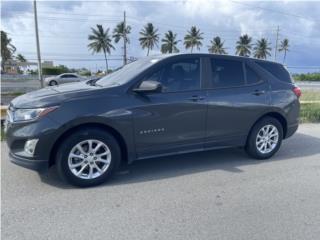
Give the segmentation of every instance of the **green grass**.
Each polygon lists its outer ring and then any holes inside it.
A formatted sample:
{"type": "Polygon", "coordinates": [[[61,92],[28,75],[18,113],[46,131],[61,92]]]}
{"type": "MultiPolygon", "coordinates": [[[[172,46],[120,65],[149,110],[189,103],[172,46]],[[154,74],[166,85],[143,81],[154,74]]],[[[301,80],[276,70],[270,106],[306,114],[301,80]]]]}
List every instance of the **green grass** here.
{"type": "Polygon", "coordinates": [[[303,103],[301,104],[300,115],[300,121],[303,123],[311,122],[312,123],[320,122],[320,103],[303,103]]]}
{"type": "Polygon", "coordinates": [[[301,99],[300,97],[301,102],[300,117],[300,121],[303,123],[309,122],[313,123],[320,122],[320,102],[313,102],[315,103],[308,102],[304,103],[303,101],[320,101],[320,91],[312,90],[304,90],[303,89],[301,99]]]}
{"type": "Polygon", "coordinates": [[[12,92],[8,93],[1,93],[2,96],[19,96],[25,94],[25,92],[12,92]]]}
{"type": "Polygon", "coordinates": [[[1,126],[1,141],[4,141],[6,138],[3,126],[1,126]]]}
{"type": "Polygon", "coordinates": [[[320,101],[320,91],[312,90],[302,90],[302,94],[300,100],[303,101],[320,101]]]}

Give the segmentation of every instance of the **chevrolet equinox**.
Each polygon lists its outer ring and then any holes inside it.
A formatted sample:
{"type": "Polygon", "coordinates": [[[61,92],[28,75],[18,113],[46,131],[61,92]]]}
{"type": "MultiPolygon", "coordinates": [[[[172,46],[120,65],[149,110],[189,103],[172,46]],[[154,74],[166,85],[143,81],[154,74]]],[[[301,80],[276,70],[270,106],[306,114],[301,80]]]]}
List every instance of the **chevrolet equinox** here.
{"type": "Polygon", "coordinates": [[[268,159],[277,152],[283,139],[290,137],[298,129],[301,90],[293,83],[287,70],[280,64],[273,62],[248,58],[207,54],[176,54],[147,57],[131,63],[101,79],[45,88],[15,98],[10,104],[5,125],[10,158],[15,164],[41,172],[56,164],[60,176],[71,184],[84,187],[100,184],[109,178],[117,169],[121,163],[130,163],[135,160],[167,155],[231,147],[243,147],[249,156],[258,159],[268,159]]]}

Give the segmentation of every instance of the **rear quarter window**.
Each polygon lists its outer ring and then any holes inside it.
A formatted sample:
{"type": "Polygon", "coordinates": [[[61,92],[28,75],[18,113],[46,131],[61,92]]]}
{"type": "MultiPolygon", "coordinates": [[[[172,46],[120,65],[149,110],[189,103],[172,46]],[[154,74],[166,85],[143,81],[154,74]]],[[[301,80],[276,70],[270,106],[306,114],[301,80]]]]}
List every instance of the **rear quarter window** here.
{"type": "Polygon", "coordinates": [[[279,80],[283,82],[290,83],[292,83],[290,75],[288,72],[282,65],[274,63],[264,62],[258,62],[257,60],[256,64],[263,68],[279,80]]]}

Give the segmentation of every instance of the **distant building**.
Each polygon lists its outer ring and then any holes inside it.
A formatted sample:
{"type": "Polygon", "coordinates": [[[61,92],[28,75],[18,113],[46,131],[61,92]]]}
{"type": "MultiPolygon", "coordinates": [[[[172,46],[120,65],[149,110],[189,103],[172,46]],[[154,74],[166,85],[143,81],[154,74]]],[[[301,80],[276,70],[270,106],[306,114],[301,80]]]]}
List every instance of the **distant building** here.
{"type": "MultiPolygon", "coordinates": [[[[28,62],[30,61],[24,62],[20,62],[16,60],[12,59],[9,60],[8,59],[4,65],[4,72],[10,74],[18,74],[19,72],[19,70],[24,70],[32,66],[37,66],[37,63],[35,62],[28,62]]],[[[53,61],[43,61],[42,63],[42,67],[53,67],[54,65],[53,61]]]]}

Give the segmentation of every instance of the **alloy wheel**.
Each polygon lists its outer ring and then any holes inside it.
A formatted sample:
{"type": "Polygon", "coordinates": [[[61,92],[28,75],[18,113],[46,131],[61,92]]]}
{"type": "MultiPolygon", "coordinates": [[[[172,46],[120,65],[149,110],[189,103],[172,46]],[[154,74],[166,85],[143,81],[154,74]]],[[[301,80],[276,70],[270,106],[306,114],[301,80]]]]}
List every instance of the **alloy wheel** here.
{"type": "Polygon", "coordinates": [[[273,151],[276,147],[278,143],[279,139],[279,132],[276,126],[269,124],[264,126],[258,131],[258,133],[256,139],[256,146],[259,152],[263,154],[267,154],[273,151]]]}
{"type": "Polygon", "coordinates": [[[111,161],[111,152],[109,148],[105,143],[98,140],[92,139],[82,141],[74,146],[70,152],[68,158],[68,166],[71,172],[76,176],[82,179],[93,179],[99,177],[106,172],[110,165],[111,161]]]}

